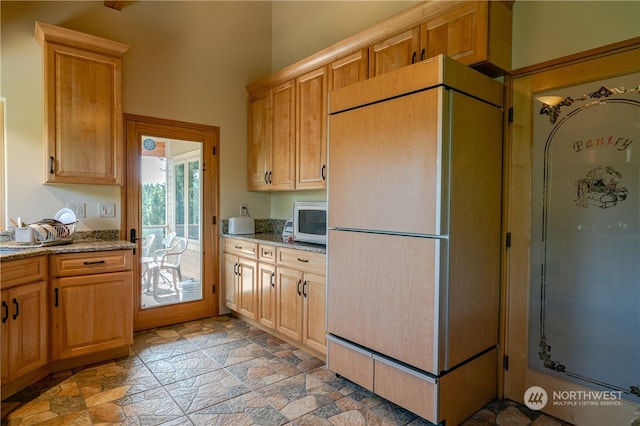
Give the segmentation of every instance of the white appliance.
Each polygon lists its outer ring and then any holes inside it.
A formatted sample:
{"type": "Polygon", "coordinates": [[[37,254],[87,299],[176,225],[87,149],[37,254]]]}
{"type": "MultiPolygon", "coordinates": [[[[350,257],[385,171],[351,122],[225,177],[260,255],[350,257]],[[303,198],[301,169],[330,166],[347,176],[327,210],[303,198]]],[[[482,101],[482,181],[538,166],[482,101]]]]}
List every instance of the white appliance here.
{"type": "Polygon", "coordinates": [[[327,203],[323,201],[296,201],[293,206],[293,238],[295,241],[326,245],[327,239],[327,203]]]}
{"type": "Polygon", "coordinates": [[[248,216],[240,216],[238,217],[230,217],[229,220],[228,233],[234,235],[238,235],[255,234],[255,219],[248,216]]]}

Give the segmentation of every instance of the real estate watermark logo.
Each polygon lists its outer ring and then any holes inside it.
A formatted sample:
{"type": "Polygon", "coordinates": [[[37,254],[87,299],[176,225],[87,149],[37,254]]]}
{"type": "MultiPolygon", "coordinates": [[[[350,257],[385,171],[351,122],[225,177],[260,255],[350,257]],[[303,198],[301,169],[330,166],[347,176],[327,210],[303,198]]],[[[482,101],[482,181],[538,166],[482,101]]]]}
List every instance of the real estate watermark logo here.
{"type": "Polygon", "coordinates": [[[548,401],[548,396],[546,392],[543,388],[536,386],[532,386],[525,391],[524,398],[525,405],[532,410],[540,410],[545,407],[548,401]]]}
{"type": "MultiPolygon", "coordinates": [[[[587,391],[561,390],[552,392],[550,404],[558,406],[612,406],[623,405],[622,400],[623,391],[605,391],[593,390],[587,391]]],[[[533,386],[527,389],[524,394],[524,402],[526,406],[532,410],[542,410],[549,402],[549,396],[543,387],[533,386]]]]}

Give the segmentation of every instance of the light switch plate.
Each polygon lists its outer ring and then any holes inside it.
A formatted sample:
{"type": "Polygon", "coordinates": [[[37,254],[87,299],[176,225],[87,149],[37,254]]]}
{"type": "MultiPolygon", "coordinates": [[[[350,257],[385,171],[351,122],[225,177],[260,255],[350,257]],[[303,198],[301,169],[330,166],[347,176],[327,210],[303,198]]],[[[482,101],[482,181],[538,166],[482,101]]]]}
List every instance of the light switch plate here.
{"type": "Polygon", "coordinates": [[[102,218],[114,218],[115,216],[115,203],[99,203],[99,217],[102,218]]]}
{"type": "Polygon", "coordinates": [[[78,218],[84,218],[86,217],[85,208],[85,203],[79,202],[71,202],[67,203],[67,208],[71,209],[74,213],[77,219],[78,218]]]}

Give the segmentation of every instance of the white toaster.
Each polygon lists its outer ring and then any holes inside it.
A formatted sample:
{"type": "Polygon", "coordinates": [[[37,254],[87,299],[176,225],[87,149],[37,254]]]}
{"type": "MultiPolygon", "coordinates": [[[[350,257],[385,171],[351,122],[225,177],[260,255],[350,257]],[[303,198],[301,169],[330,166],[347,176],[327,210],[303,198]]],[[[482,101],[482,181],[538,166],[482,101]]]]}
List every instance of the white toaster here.
{"type": "Polygon", "coordinates": [[[228,233],[233,235],[250,234],[255,234],[255,223],[254,218],[247,216],[240,216],[238,217],[229,217],[228,233]]]}

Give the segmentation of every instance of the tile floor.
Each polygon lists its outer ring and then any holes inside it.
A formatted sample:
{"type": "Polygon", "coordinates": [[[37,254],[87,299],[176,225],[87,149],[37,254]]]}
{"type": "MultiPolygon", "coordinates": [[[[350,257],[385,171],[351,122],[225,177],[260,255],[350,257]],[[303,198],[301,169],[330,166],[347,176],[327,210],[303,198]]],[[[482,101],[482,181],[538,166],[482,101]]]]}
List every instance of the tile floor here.
{"type": "MultiPolygon", "coordinates": [[[[267,426],[284,425],[430,425],[427,421],[375,395],[327,370],[322,361],[238,319],[228,316],[222,316],[136,333],[130,357],[84,368],[55,374],[2,401],[2,425],[263,425],[267,426]]],[[[496,400],[467,420],[464,426],[499,425],[547,425],[562,426],[567,424],[509,401],[496,400]]]]}

